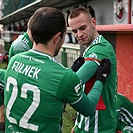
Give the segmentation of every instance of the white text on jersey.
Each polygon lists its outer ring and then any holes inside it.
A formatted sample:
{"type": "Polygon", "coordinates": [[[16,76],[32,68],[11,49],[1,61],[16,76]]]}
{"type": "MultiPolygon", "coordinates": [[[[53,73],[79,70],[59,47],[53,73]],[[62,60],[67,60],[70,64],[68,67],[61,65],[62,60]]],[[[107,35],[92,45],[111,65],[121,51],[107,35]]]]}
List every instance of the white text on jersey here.
{"type": "Polygon", "coordinates": [[[13,64],[12,69],[13,70],[17,72],[28,76],[33,78],[38,79],[38,73],[42,70],[33,66],[27,65],[17,61],[16,60],[13,64]]]}

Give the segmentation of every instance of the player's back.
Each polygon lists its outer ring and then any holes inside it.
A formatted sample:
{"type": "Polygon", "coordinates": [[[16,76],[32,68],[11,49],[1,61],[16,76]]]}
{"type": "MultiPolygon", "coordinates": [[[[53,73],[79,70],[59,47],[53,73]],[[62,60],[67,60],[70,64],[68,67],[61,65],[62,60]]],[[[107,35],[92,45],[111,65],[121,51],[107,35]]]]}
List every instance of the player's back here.
{"type": "Polygon", "coordinates": [[[6,113],[6,132],[10,133],[11,131],[27,133],[25,132],[32,132],[47,133],[59,133],[61,128],[59,125],[61,118],[62,112],[62,108],[64,103],[63,99],[59,96],[58,97],[58,92],[62,89],[66,88],[67,87],[62,85],[64,84],[68,84],[70,74],[69,73],[74,73],[71,71],[54,61],[54,58],[46,54],[40,53],[36,51],[32,50],[26,52],[24,52],[15,56],[10,60],[9,65],[10,69],[8,68],[6,76],[7,81],[6,92],[5,105],[7,106],[6,113]],[[65,77],[65,76],[67,72],[67,77],[65,77]],[[12,91],[12,96],[11,94],[12,91]]]}

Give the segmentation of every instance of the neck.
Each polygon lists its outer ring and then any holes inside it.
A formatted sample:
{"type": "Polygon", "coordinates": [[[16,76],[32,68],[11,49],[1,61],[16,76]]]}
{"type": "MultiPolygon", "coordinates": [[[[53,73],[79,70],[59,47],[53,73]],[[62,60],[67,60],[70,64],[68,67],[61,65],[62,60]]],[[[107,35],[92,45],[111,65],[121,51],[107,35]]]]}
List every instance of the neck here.
{"type": "Polygon", "coordinates": [[[53,47],[49,46],[51,45],[38,44],[33,43],[33,48],[32,49],[39,51],[43,53],[45,53],[51,56],[52,57],[54,57],[54,54],[53,47]]]}
{"type": "Polygon", "coordinates": [[[33,39],[31,33],[29,29],[27,29],[27,33],[31,41],[32,43],[33,41],[33,39]]]}
{"type": "Polygon", "coordinates": [[[93,40],[98,36],[99,36],[98,32],[96,31],[95,30],[95,35],[93,40]]]}

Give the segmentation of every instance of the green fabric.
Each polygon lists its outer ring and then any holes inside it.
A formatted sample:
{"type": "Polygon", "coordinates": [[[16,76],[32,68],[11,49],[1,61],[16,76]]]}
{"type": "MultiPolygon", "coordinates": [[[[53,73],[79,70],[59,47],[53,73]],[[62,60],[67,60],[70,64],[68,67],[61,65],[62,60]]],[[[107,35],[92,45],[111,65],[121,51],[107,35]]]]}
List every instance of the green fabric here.
{"type": "Polygon", "coordinates": [[[123,95],[118,93],[117,96],[117,101],[116,108],[117,118],[116,116],[117,120],[117,130],[119,130],[123,132],[121,133],[126,133],[133,132],[133,104],[128,98],[123,95]]]}
{"type": "Polygon", "coordinates": [[[77,73],[79,77],[83,80],[83,83],[87,81],[92,77],[93,77],[96,71],[97,66],[99,66],[95,63],[94,59],[102,60],[104,58],[109,58],[111,62],[111,70],[110,74],[107,78],[105,82],[103,90],[101,95],[103,100],[106,107],[106,110],[95,110],[93,114],[89,117],[85,117],[79,113],[78,112],[75,124],[75,132],[78,133],[92,133],[96,132],[101,133],[115,133],[116,125],[116,99],[117,81],[116,62],[116,57],[115,52],[111,44],[101,35],[100,35],[96,37],[90,45],[85,51],[83,55],[86,58],[91,58],[94,60],[92,61],[86,61],[86,63],[82,65],[82,66],[77,73]],[[86,69],[86,71],[85,71],[81,69],[86,69]],[[108,119],[109,122],[105,121],[108,119]],[[88,66],[86,65],[89,64],[88,66]],[[93,65],[92,63],[93,61],[93,65]],[[93,66],[94,64],[94,68],[93,66]]]}
{"type": "Polygon", "coordinates": [[[79,112],[84,112],[82,113],[86,116],[90,116],[93,112],[94,111],[97,104],[99,100],[100,96],[102,92],[103,85],[101,81],[96,81],[91,91],[90,92],[89,94],[88,92],[87,98],[85,94],[84,95],[82,98],[82,100],[76,104],[72,106],[73,108],[79,112]]]}
{"type": "MultiPolygon", "coordinates": [[[[83,104],[84,105],[79,104],[82,98],[88,100],[87,96],[84,94],[83,90],[82,85],[77,74],[70,69],[66,68],[57,62],[56,62],[54,58],[46,54],[31,49],[26,52],[20,53],[12,57],[8,65],[6,74],[5,78],[6,82],[6,86],[4,104],[6,108],[6,132],[10,133],[12,129],[14,132],[35,133],[53,133],[57,133],[61,132],[61,125],[63,109],[64,103],[68,103],[73,106],[76,105],[77,109],[83,107],[83,105],[88,106],[87,110],[91,107],[88,105],[88,101],[83,104]]],[[[90,94],[90,100],[94,105],[99,98],[94,99],[90,94]]],[[[85,115],[86,111],[82,110],[81,109],[81,113],[85,115]]],[[[94,90],[97,91],[97,84],[94,90]]],[[[100,96],[100,91],[95,93],[98,94],[98,92],[100,96]]],[[[91,113],[87,111],[88,114],[91,113]]],[[[96,83],[101,84],[103,83],[96,83]]],[[[96,81],[99,82],[101,81],[96,81]]],[[[101,88],[102,90],[102,85],[101,88]]]]}
{"type": "Polygon", "coordinates": [[[95,63],[97,62],[91,61],[86,61],[82,67],[75,73],[79,76],[80,80],[82,80],[82,84],[85,84],[88,80],[89,79],[94,75],[98,66],[99,65],[95,63]]]}
{"type": "Polygon", "coordinates": [[[32,48],[32,43],[27,33],[23,33],[25,34],[19,35],[19,37],[15,40],[13,41],[9,50],[9,59],[10,61],[11,57],[18,53],[20,53],[26,51],[27,51],[32,48]]]}

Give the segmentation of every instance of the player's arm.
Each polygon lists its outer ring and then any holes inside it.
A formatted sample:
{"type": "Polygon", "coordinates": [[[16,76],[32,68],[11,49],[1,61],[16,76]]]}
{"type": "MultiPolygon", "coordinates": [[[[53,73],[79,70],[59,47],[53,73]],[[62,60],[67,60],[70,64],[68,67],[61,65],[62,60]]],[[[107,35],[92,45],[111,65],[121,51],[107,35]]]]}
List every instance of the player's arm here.
{"type": "Polygon", "coordinates": [[[103,88],[103,84],[102,82],[98,80],[95,82],[93,87],[88,95],[87,95],[84,93],[82,85],[77,75],[73,72],[74,73],[70,75],[70,73],[66,73],[62,80],[63,81],[60,85],[57,92],[57,97],[64,101],[65,102],[69,104],[78,112],[84,115],[85,116],[90,116],[93,112],[94,111],[96,106],[98,102],[103,88]],[[64,79],[68,78],[67,79],[67,80],[64,79]]]}
{"type": "MultiPolygon", "coordinates": [[[[109,60],[107,61],[105,61],[104,66],[101,61],[101,63],[97,70],[96,77],[96,82],[95,82],[93,87],[89,94],[86,97],[86,95],[83,91],[83,89],[78,77],[74,72],[71,76],[71,78],[68,74],[67,76],[69,79],[69,85],[68,82],[67,82],[63,84],[66,88],[64,91],[60,91],[62,92],[58,95],[60,96],[62,95],[65,101],[71,105],[74,109],[85,116],[88,116],[92,114],[95,109],[96,106],[99,100],[100,96],[102,92],[103,86],[104,83],[106,78],[103,74],[107,74],[107,76],[110,72],[110,64],[109,60]]],[[[62,87],[62,86],[63,85],[59,86],[62,87]]]]}
{"type": "Polygon", "coordinates": [[[84,115],[85,116],[89,116],[93,113],[98,102],[100,98],[102,91],[103,87],[103,83],[101,81],[97,80],[94,84],[94,85],[90,92],[87,96],[85,95],[87,94],[83,93],[81,100],[78,100],[80,101],[74,104],[71,104],[72,107],[78,112],[84,115]]]}
{"type": "Polygon", "coordinates": [[[71,67],[71,68],[75,73],[76,71],[76,73],[82,82],[82,84],[84,84],[93,76],[94,76],[99,64],[95,59],[91,60],[86,60],[88,61],[84,62],[85,61],[84,57],[78,57],[73,63],[71,67]]]}
{"type": "Polygon", "coordinates": [[[86,98],[86,96],[84,93],[83,96],[81,100],[76,104],[72,105],[72,107],[80,112],[83,110],[81,109],[85,109],[86,112],[84,112],[85,114],[83,115],[87,116],[88,114],[88,116],[92,114],[95,109],[96,106],[100,98],[102,92],[103,86],[105,82],[105,80],[109,74],[110,72],[110,66],[111,64],[109,60],[107,59],[103,59],[100,64],[100,65],[97,70],[96,75],[96,80],[91,90],[88,94],[86,98]],[[85,106],[84,108],[82,107],[85,106]]]}
{"type": "Polygon", "coordinates": [[[94,61],[86,61],[80,68],[76,73],[77,74],[79,78],[82,82],[84,84],[93,76],[94,76],[98,67],[98,64],[94,61]]]}

